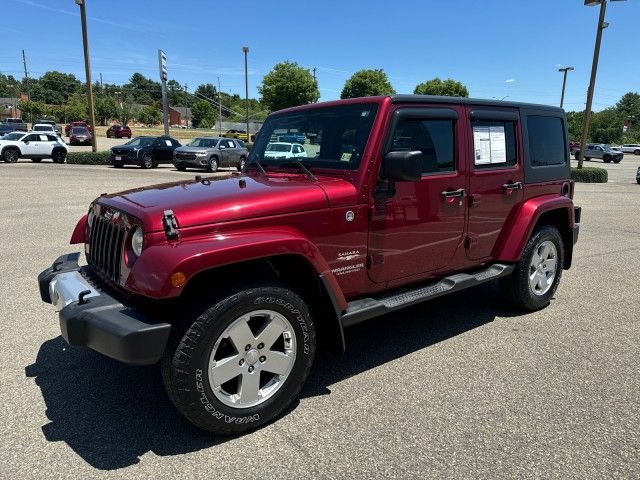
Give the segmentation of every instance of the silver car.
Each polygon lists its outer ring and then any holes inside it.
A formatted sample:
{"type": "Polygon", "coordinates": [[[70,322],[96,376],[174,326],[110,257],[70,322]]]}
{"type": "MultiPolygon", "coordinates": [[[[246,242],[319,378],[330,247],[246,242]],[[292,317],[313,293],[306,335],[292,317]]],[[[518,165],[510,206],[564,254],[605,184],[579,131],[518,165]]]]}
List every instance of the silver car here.
{"type": "Polygon", "coordinates": [[[194,139],[187,145],[175,149],[174,154],[173,162],[176,168],[180,171],[184,171],[188,168],[193,168],[204,169],[210,172],[214,172],[223,167],[234,167],[241,171],[244,167],[248,155],[248,151],[243,142],[237,139],[210,137],[199,137],[194,139]]]}
{"type": "MultiPolygon", "coordinates": [[[[615,163],[620,163],[624,156],[624,153],[614,148],[607,144],[587,144],[584,155],[584,160],[588,161],[594,158],[601,159],[606,163],[614,162],[615,163]]],[[[579,154],[579,150],[575,154],[577,160],[579,154]]]]}
{"type": "Polygon", "coordinates": [[[640,155],[640,144],[624,144],[619,147],[617,147],[619,150],[625,153],[632,153],[636,155],[640,155]]]}

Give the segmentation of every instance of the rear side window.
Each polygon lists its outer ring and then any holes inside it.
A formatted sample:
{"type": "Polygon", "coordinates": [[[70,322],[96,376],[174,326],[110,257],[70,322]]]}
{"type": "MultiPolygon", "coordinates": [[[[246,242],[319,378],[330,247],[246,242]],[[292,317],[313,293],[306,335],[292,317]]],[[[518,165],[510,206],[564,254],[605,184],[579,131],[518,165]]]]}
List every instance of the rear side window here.
{"type": "Polygon", "coordinates": [[[474,151],[474,169],[484,169],[516,166],[517,161],[516,124],[512,121],[496,121],[478,120],[472,122],[472,127],[474,151]]]}
{"type": "Polygon", "coordinates": [[[557,117],[530,115],[528,119],[529,155],[531,165],[535,167],[540,166],[561,165],[566,163],[567,149],[565,139],[564,126],[561,119],[557,117]]]}
{"type": "Polygon", "coordinates": [[[423,165],[422,170],[423,174],[428,174],[455,171],[454,120],[408,118],[404,118],[397,123],[392,140],[391,151],[415,151],[420,150],[423,154],[423,165]]]}

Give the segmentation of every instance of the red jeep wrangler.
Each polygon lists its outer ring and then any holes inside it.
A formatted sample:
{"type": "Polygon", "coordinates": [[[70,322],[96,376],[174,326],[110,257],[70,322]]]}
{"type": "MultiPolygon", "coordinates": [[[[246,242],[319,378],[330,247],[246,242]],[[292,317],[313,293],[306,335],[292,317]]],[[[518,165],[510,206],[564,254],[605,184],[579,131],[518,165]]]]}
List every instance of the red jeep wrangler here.
{"type": "Polygon", "coordinates": [[[71,345],[88,347],[125,363],[137,365],[160,362],[165,385],[174,404],[193,424],[215,433],[235,433],[255,428],[276,417],[298,394],[312,365],[319,331],[344,348],[343,328],[385,313],[499,278],[506,299],[528,311],[548,306],[564,270],[570,267],[579,226],[580,208],[574,207],[565,115],[562,109],[546,106],[446,97],[395,95],[312,104],[276,112],[265,121],[242,174],[179,181],[96,198],[74,229],[71,244],[83,243],[88,266],[78,266],[79,253],[63,255],[38,277],[42,300],[58,307],[62,335],[71,345]],[[296,155],[264,155],[273,134],[296,130],[318,139],[296,155]]]}

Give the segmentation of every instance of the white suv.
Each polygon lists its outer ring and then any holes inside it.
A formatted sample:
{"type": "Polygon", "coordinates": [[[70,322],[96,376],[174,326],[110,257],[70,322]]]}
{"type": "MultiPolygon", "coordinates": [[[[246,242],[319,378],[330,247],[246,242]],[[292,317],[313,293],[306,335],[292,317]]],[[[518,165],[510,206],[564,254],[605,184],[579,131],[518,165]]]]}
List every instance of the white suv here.
{"type": "Polygon", "coordinates": [[[32,132],[37,133],[49,134],[58,135],[58,134],[53,125],[49,124],[35,124],[32,129],[32,132]]]}
{"type": "Polygon", "coordinates": [[[35,162],[39,162],[44,158],[50,158],[56,163],[64,163],[67,157],[68,149],[62,140],[56,134],[48,133],[35,133],[13,132],[6,135],[0,139],[0,157],[7,163],[13,163],[17,162],[19,158],[28,158],[35,162]]]}
{"type": "Polygon", "coordinates": [[[616,147],[620,150],[625,153],[632,153],[636,155],[640,155],[640,144],[624,144],[619,147],[616,147]]]}

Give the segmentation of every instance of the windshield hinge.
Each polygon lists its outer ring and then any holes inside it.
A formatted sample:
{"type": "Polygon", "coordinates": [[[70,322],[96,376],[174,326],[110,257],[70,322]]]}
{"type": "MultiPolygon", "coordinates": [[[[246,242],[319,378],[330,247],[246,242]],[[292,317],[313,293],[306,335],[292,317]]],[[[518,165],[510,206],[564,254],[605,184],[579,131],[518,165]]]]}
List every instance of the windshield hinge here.
{"type": "Polygon", "coordinates": [[[171,210],[165,210],[163,213],[163,225],[166,237],[169,240],[177,239],[179,236],[177,228],[178,228],[177,220],[173,211],[171,210]]]}

